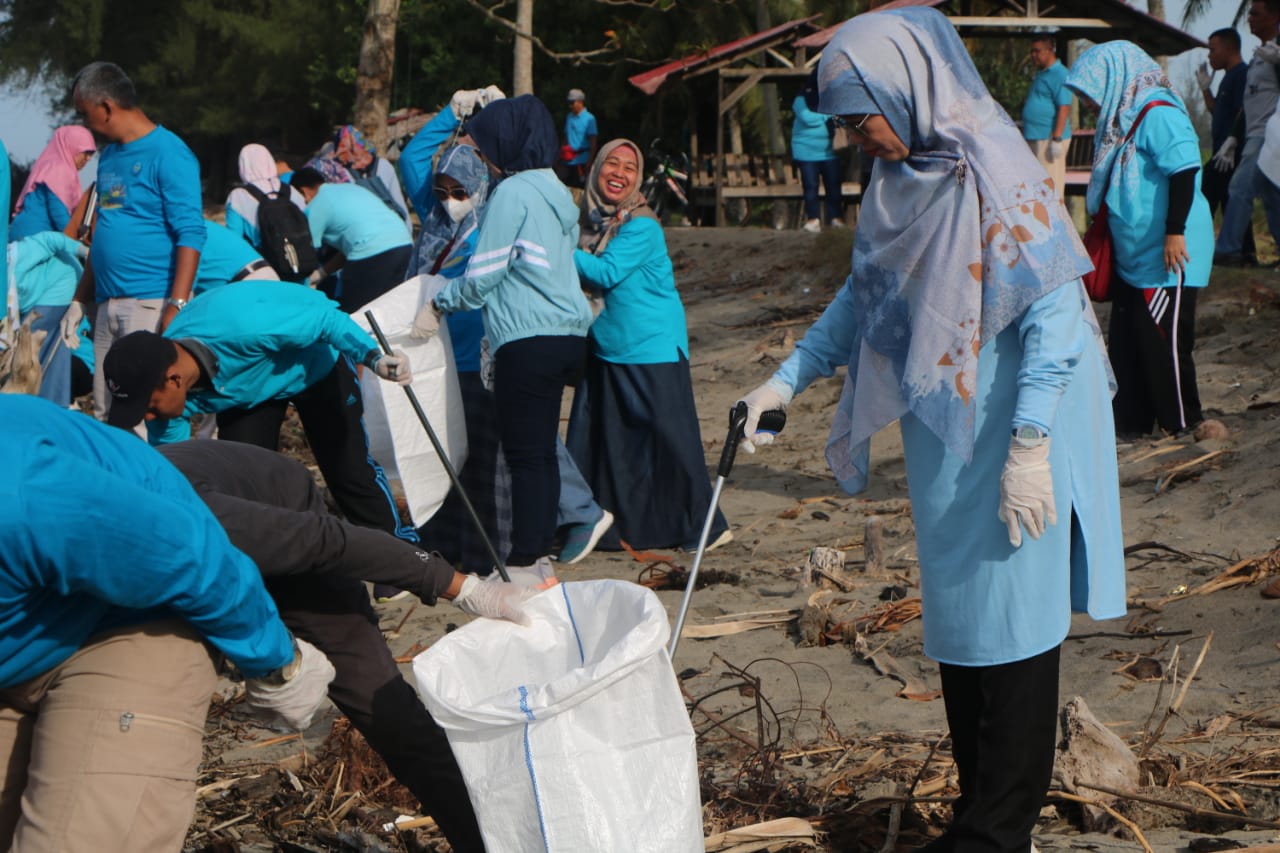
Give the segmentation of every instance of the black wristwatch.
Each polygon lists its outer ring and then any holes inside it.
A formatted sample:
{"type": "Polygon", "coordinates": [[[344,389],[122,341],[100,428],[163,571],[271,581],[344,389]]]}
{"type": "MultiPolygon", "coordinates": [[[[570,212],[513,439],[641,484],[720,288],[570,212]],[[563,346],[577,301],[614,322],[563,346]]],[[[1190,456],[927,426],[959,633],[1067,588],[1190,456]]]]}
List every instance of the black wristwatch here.
{"type": "Polygon", "coordinates": [[[296,638],[291,638],[293,656],[288,663],[269,672],[256,680],[271,686],[282,686],[296,676],[301,666],[301,653],[296,638]]]}

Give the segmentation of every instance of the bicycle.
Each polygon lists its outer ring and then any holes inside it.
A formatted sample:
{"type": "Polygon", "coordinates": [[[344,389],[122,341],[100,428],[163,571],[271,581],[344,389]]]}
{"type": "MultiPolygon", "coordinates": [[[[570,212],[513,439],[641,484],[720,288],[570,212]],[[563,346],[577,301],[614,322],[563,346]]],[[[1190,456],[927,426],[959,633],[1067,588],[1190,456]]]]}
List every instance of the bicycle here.
{"type": "Polygon", "coordinates": [[[667,155],[660,150],[661,139],[654,139],[646,156],[653,167],[641,187],[641,192],[649,206],[661,222],[665,211],[673,204],[687,214],[689,205],[690,162],[687,154],[680,154],[678,158],[667,155]]]}

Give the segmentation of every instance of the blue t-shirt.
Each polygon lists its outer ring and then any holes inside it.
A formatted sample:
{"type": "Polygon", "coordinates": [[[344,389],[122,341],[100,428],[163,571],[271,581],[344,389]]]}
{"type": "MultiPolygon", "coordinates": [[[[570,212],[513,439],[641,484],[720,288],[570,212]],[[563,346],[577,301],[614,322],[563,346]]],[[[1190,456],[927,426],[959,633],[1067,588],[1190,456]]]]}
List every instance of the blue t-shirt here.
{"type": "Polygon", "coordinates": [[[199,166],[195,156],[179,137],[159,126],[141,138],[125,144],[112,143],[101,149],[98,170],[99,207],[91,253],[97,300],[124,297],[143,299],[165,298],[172,283],[178,247],[186,247],[201,251],[205,238],[199,166]]]}
{"type": "MultiPolygon", "coordinates": [[[[1113,239],[1117,275],[1128,285],[1143,288],[1175,286],[1178,282],[1178,273],[1165,271],[1164,254],[1170,176],[1190,168],[1201,168],[1201,158],[1198,137],[1187,116],[1177,108],[1155,107],[1147,112],[1134,135],[1138,169],[1128,168],[1129,181],[1113,181],[1106,196],[1109,213],[1108,225],[1113,239]]],[[[1196,179],[1196,189],[1185,227],[1186,247],[1190,260],[1185,271],[1184,286],[1203,287],[1207,284],[1214,250],[1214,229],[1207,201],[1199,190],[1200,175],[1196,179]]]]}
{"type": "MultiPolygon", "coordinates": [[[[1069,71],[1061,61],[1056,61],[1053,65],[1038,72],[1032,83],[1025,102],[1022,115],[1024,138],[1030,141],[1044,140],[1052,138],[1058,108],[1072,104],[1072,92],[1064,86],[1069,71]]],[[[1070,138],[1071,131],[1069,120],[1064,127],[1062,139],[1070,138]]]]}
{"type": "Polygon", "coordinates": [[[565,122],[565,133],[566,141],[578,154],[571,160],[567,161],[569,165],[582,165],[588,163],[591,152],[591,145],[590,138],[598,135],[597,124],[593,115],[588,110],[584,109],[576,115],[571,111],[568,115],[565,122]]]}
{"type": "Polygon", "coordinates": [[[61,199],[56,196],[44,183],[38,183],[23,200],[22,209],[14,217],[10,226],[10,240],[17,240],[45,231],[63,231],[70,220],[70,213],[61,199]]]}
{"type": "Polygon", "coordinates": [[[798,95],[793,102],[794,119],[791,136],[791,154],[793,160],[810,162],[830,160],[835,157],[831,132],[828,126],[828,116],[816,112],[810,109],[803,95],[798,95]]]}
{"type": "Polygon", "coordinates": [[[366,259],[398,247],[411,245],[411,239],[405,222],[387,207],[385,203],[372,192],[353,183],[339,184],[322,184],[305,209],[315,247],[327,246],[340,251],[349,262],[366,259]]]}
{"type": "Polygon", "coordinates": [[[192,290],[197,293],[227,284],[248,264],[262,259],[261,255],[239,235],[228,228],[217,223],[205,220],[207,238],[201,255],[192,290]]]}
{"type": "Polygon", "coordinates": [[[1234,67],[1226,71],[1217,91],[1212,118],[1211,131],[1213,151],[1217,151],[1230,133],[1238,114],[1243,107],[1248,73],[1248,63],[1240,62],[1234,67]]]}

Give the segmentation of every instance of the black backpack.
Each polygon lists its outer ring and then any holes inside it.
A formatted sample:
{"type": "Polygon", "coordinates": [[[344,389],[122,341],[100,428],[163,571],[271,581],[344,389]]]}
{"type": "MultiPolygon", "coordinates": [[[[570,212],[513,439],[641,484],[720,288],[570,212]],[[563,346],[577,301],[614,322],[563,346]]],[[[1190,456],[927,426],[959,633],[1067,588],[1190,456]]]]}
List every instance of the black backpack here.
{"type": "Polygon", "coordinates": [[[291,187],[282,181],[280,192],[269,194],[250,184],[243,187],[258,203],[257,223],[262,256],[282,280],[299,281],[307,277],[320,266],[306,215],[290,199],[291,187]]]}
{"type": "Polygon", "coordinates": [[[407,212],[394,198],[384,183],[376,174],[376,168],[378,164],[378,158],[374,157],[368,168],[360,171],[353,169],[349,170],[356,184],[373,193],[391,210],[402,219],[407,219],[407,212]]]}

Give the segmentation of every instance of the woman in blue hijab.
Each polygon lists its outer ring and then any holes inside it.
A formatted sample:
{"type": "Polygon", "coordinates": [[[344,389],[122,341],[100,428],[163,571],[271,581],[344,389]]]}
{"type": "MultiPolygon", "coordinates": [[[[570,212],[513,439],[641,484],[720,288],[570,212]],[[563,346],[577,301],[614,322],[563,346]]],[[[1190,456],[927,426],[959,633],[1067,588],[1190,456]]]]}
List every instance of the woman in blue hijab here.
{"type": "Polygon", "coordinates": [[[819,63],[819,112],[843,117],[853,142],[875,160],[855,234],[851,275],[832,303],[770,380],[747,396],[746,450],[773,439],[754,430],[761,411],[784,406],[815,379],[848,366],[827,447],[827,459],[840,485],[853,494],[868,482],[870,437],[897,419],[901,430],[919,555],[925,653],[938,661],[961,792],[949,830],[925,849],[936,851],[1026,851],[1052,770],[1056,733],[1059,650],[1075,609],[1103,619],[1125,614],[1124,570],[1109,380],[1096,321],[1079,279],[1090,263],[1052,183],[1003,109],[991,98],[950,22],[931,8],[864,13],[842,26],[819,63]]]}
{"type": "Polygon", "coordinates": [[[1200,144],[1182,100],[1172,89],[1160,65],[1135,45],[1126,41],[1112,41],[1089,49],[1077,60],[1065,83],[1098,115],[1093,168],[1088,189],[1087,208],[1094,216],[1105,203],[1114,246],[1115,274],[1108,341],[1110,358],[1118,386],[1114,407],[1116,430],[1124,437],[1150,434],[1153,422],[1168,433],[1192,430],[1202,419],[1193,359],[1195,306],[1198,291],[1207,285],[1214,251],[1212,214],[1200,188],[1200,144]]]}

